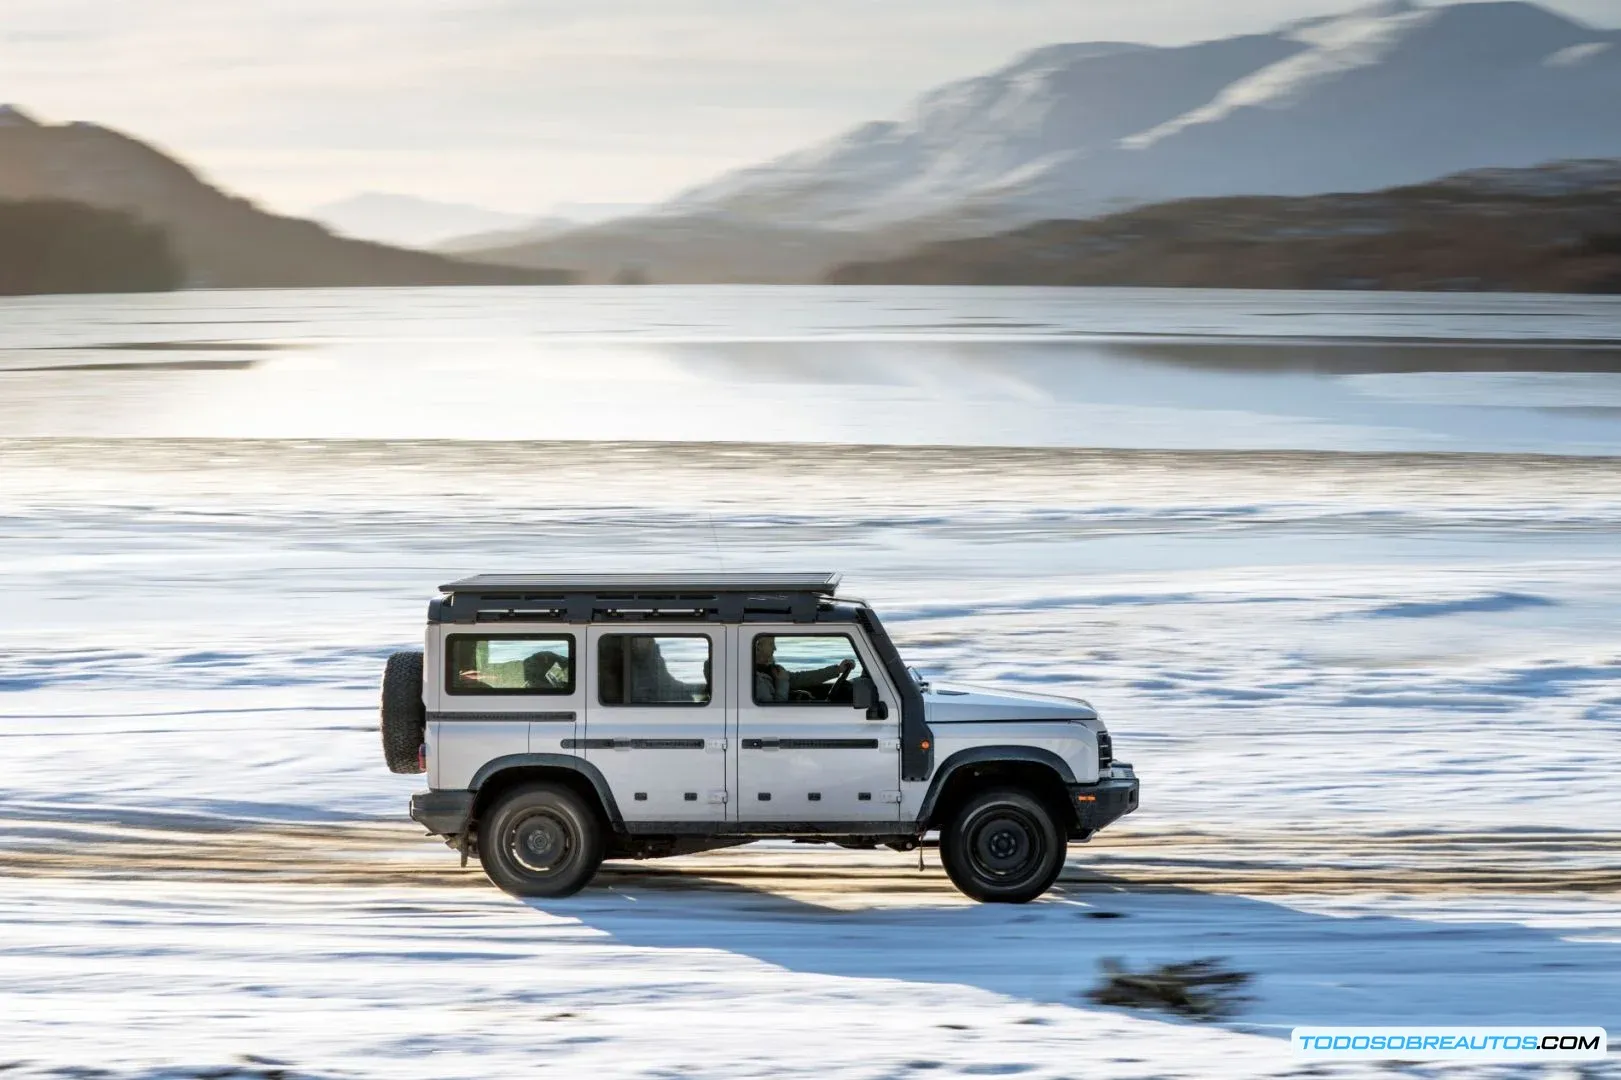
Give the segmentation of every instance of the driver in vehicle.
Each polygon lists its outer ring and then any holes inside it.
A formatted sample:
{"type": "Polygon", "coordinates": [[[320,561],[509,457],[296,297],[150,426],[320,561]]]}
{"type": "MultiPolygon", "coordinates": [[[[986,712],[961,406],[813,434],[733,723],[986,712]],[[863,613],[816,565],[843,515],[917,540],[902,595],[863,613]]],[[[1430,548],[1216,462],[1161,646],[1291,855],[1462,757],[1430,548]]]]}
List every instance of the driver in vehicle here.
{"type": "Polygon", "coordinates": [[[761,702],[787,702],[795,700],[825,700],[832,689],[828,684],[849,674],[855,666],[854,660],[847,658],[834,665],[802,671],[791,671],[775,661],[775,639],[769,635],[761,635],[754,639],[755,700],[761,702]],[[824,691],[820,696],[813,691],[824,691]]]}

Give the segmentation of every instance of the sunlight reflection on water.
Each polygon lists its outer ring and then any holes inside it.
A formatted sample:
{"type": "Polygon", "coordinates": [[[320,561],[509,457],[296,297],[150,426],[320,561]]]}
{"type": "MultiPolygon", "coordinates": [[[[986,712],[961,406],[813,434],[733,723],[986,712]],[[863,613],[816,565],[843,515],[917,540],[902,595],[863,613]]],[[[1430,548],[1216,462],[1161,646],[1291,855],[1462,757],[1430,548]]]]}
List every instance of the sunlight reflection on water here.
{"type": "Polygon", "coordinates": [[[903,290],[660,288],[364,290],[192,293],[145,297],[38,298],[0,302],[0,436],[741,441],[1206,449],[1475,450],[1590,454],[1621,452],[1621,301],[1604,298],[1180,292],[1144,290],[903,290]]]}

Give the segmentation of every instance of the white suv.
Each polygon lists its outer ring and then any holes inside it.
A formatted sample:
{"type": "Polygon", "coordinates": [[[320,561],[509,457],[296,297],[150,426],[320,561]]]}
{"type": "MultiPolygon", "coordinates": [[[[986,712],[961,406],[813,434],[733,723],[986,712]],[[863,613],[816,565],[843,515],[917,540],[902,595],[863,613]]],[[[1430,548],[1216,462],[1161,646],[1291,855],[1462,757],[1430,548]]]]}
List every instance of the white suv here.
{"type": "Polygon", "coordinates": [[[1044,893],[1060,873],[1067,841],[1082,841],[1138,805],[1138,782],[1130,766],[1115,762],[1107,729],[1086,701],[925,683],[904,664],[874,611],[862,601],[837,598],[838,574],[480,575],[440,587],[445,595],[430,602],[424,651],[390,656],[382,685],[381,729],[386,760],[395,773],[426,773],[429,789],[411,797],[410,815],[464,856],[476,853],[492,882],[516,895],[558,897],[586,886],[604,858],[649,858],[781,837],[911,851],[936,829],[944,868],[960,891],[981,901],[1026,902],[1044,893]]]}

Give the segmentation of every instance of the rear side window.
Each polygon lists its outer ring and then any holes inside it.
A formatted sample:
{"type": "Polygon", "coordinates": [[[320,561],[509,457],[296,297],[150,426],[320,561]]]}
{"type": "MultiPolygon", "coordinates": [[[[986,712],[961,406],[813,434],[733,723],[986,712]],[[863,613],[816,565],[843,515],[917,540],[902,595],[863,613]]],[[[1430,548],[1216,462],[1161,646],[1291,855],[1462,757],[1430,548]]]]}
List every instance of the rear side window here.
{"type": "Polygon", "coordinates": [[[598,654],[599,700],[603,705],[647,706],[652,705],[706,705],[712,698],[712,672],[711,639],[704,635],[610,634],[600,638],[598,654]]]}
{"type": "Polygon", "coordinates": [[[482,695],[486,694],[571,695],[575,688],[574,639],[571,635],[488,635],[454,634],[447,637],[447,691],[452,694],[482,695]]]}

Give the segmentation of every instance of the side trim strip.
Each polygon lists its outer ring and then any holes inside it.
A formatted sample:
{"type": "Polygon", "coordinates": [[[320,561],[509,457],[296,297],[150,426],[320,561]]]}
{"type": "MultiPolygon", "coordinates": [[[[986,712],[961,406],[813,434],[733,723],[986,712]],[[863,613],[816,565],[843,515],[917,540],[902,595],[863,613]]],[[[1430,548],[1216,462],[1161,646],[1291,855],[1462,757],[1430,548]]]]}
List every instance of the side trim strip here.
{"type": "Polygon", "coordinates": [[[791,836],[824,837],[837,835],[876,837],[900,841],[914,838],[918,835],[911,822],[874,820],[870,821],[747,821],[743,822],[684,820],[680,821],[632,821],[624,823],[625,832],[637,835],[776,837],[791,836]]]}
{"type": "Polygon", "coordinates": [[[427,713],[427,719],[431,721],[526,722],[574,722],[577,714],[572,711],[541,711],[523,712],[517,711],[495,712],[448,712],[440,711],[427,713]]]}
{"type": "Polygon", "coordinates": [[[701,750],[705,748],[705,740],[701,738],[566,738],[561,740],[562,749],[616,749],[651,750],[701,750]]]}
{"type": "Polygon", "coordinates": [[[878,749],[879,743],[878,739],[848,738],[789,738],[746,738],[739,741],[743,749],[763,750],[770,749],[793,750],[833,749],[878,749]]]}

